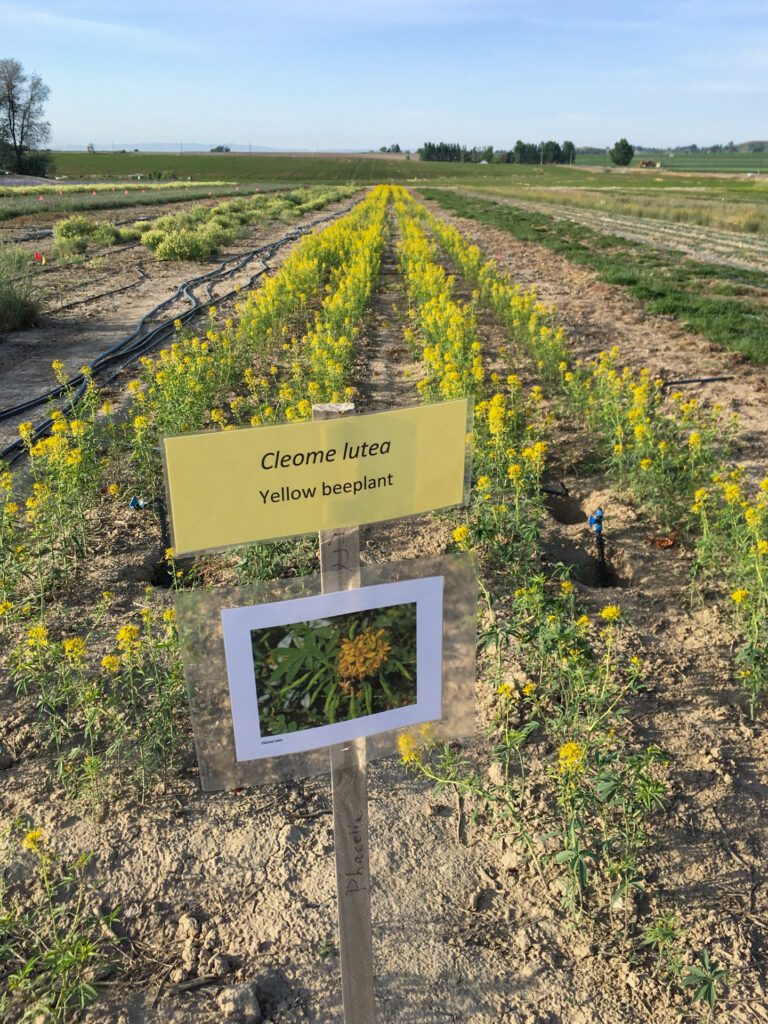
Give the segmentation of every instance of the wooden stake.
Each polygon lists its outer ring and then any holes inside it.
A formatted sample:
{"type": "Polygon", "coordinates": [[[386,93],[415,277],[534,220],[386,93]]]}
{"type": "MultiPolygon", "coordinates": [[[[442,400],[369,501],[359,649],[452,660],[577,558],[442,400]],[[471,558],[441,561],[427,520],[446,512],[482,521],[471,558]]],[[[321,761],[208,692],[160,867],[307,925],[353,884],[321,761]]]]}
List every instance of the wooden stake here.
{"type": "MultiPolygon", "coordinates": [[[[363,738],[329,747],[331,770],[339,936],[343,1004],[345,1024],[375,1024],[370,886],[366,760],[366,740],[363,738]]],[[[359,530],[355,527],[320,533],[321,588],[323,593],[356,588],[360,586],[359,530]]],[[[313,419],[325,419],[354,414],[354,404],[346,403],[313,406],[313,419]]]]}

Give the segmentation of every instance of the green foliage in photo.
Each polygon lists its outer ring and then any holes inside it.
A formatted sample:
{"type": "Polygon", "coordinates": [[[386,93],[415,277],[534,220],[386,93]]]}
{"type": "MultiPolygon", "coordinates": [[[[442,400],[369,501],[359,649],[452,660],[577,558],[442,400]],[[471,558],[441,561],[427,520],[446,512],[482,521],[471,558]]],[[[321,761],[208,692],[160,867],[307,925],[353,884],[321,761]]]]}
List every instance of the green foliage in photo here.
{"type": "Polygon", "coordinates": [[[416,604],[409,603],[389,607],[252,631],[252,650],[259,700],[261,734],[273,735],[331,724],[416,704],[416,604]]]}

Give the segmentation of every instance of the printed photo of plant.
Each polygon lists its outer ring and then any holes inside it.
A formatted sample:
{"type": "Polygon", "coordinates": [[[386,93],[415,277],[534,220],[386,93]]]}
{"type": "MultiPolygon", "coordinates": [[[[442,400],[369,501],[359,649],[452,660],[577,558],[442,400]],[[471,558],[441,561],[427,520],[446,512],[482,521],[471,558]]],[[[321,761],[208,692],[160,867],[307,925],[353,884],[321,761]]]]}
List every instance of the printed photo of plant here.
{"type": "Polygon", "coordinates": [[[251,640],[258,699],[260,730],[262,735],[275,735],[323,726],[417,704],[416,677],[416,606],[414,602],[339,615],[328,618],[251,630],[251,640]]]}

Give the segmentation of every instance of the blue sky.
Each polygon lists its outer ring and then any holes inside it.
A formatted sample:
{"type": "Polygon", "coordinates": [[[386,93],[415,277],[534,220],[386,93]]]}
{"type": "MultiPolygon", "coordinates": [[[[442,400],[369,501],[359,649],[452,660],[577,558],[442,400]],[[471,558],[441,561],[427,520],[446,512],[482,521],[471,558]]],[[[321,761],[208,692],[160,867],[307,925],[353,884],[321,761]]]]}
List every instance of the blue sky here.
{"type": "Polygon", "coordinates": [[[427,139],[508,147],[516,140],[571,139],[578,145],[607,146],[623,135],[635,144],[677,145],[749,140],[768,137],[768,3],[764,0],[639,0],[632,3],[567,0],[222,0],[204,4],[189,0],[68,0],[0,0],[0,57],[13,57],[43,78],[52,92],[47,108],[53,147],[195,141],[304,149],[373,148],[395,142],[412,149],[427,139]]]}

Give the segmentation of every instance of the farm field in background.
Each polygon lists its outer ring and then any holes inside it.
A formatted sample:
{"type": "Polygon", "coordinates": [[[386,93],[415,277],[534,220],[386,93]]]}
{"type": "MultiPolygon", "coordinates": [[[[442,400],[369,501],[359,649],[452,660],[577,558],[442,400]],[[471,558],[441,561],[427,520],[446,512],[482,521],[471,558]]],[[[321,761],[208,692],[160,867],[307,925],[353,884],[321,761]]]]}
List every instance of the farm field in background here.
{"type": "MultiPolygon", "coordinates": [[[[0,477],[1,756],[6,803],[0,822],[0,1015],[15,1023],[34,1005],[52,1020],[202,1024],[222,1020],[224,992],[240,983],[266,1022],[332,1024],[340,1015],[328,788],[323,778],[204,797],[199,790],[172,604],[175,590],[239,585],[317,572],[317,538],[246,547],[227,553],[177,561],[164,531],[159,440],[163,434],[305,420],[316,402],[354,400],[359,412],[473,395],[476,404],[471,501],[468,508],[363,530],[363,559],[373,562],[472,550],[479,569],[477,735],[446,747],[424,734],[402,736],[401,755],[370,766],[373,877],[394,879],[373,893],[378,995],[386,1021],[584,1021],[749,1024],[768,1011],[762,977],[768,823],[758,769],[766,755],[768,564],[768,386],[764,361],[766,271],[756,247],[752,267],[690,260],[653,240],[629,240],[609,226],[639,195],[656,195],[668,229],[700,186],[710,203],[762,203],[753,180],[686,179],[685,190],[638,176],[558,168],[472,167],[358,156],[57,154],[113,176],[144,165],[241,181],[346,185],[237,200],[217,216],[219,257],[239,270],[210,284],[198,314],[105,385],[85,374],[83,403],[69,409],[70,378],[175,288],[215,267],[210,250],[195,250],[201,265],[157,261],[145,247],[95,245],[82,222],[83,251],[66,256],[49,239],[19,245],[42,291],[43,322],[0,338],[0,407],[60,384],[47,434],[34,430],[46,408],[7,419],[3,443],[19,436],[26,454],[0,477]],[[611,180],[602,222],[576,222],[598,201],[590,190],[549,216],[563,186],[611,180]],[[327,222],[241,268],[237,259],[321,218],[327,222]],[[604,508],[607,565],[600,567],[588,517],[604,508]],[[448,188],[352,187],[388,178],[418,177],[448,188]],[[747,338],[752,363],[726,350],[747,338]]],[[[187,202],[163,232],[210,232],[210,209],[193,215],[187,202]]],[[[52,225],[51,211],[35,211],[30,226],[52,225]]],[[[171,319],[186,309],[181,298],[162,314],[171,319]]],[[[758,246],[763,228],[742,235],[758,246]]]]}
{"type": "MultiPolygon", "coordinates": [[[[409,160],[405,155],[353,154],[219,154],[95,153],[55,152],[53,173],[73,179],[117,179],[139,174],[155,176],[241,182],[327,183],[355,181],[361,184],[374,184],[381,181],[407,183],[416,180],[476,183],[569,185],[585,185],[589,187],[610,187],[630,181],[639,188],[659,189],[696,186],[709,187],[714,179],[705,173],[713,168],[694,164],[684,177],[673,172],[618,168],[601,163],[598,157],[595,164],[578,162],[576,166],[493,164],[485,165],[420,161],[415,155],[409,160]]],[[[718,180],[718,187],[739,189],[742,185],[760,183],[758,179],[746,179],[748,169],[718,180]]],[[[768,154],[757,154],[755,159],[759,168],[768,164],[768,154]]]]}
{"type": "Polygon", "coordinates": [[[192,183],[151,183],[132,185],[126,182],[115,185],[95,184],[88,186],[68,186],[61,188],[49,185],[23,189],[7,188],[0,191],[0,225],[14,227],[14,220],[26,224],[38,219],[45,221],[52,215],[63,216],[78,212],[95,212],[135,207],[150,207],[162,204],[191,203],[212,198],[230,196],[253,191],[249,186],[214,182],[192,183]]]}
{"type": "MultiPolygon", "coordinates": [[[[758,174],[768,172],[768,152],[698,153],[673,153],[669,150],[637,151],[631,165],[634,169],[642,160],[651,160],[661,163],[666,171],[691,173],[700,172],[724,174],[758,174]]],[[[613,166],[609,154],[577,154],[576,165],[613,166]]],[[[650,173],[653,169],[644,169],[644,173],[650,173]]]]}

